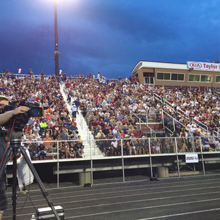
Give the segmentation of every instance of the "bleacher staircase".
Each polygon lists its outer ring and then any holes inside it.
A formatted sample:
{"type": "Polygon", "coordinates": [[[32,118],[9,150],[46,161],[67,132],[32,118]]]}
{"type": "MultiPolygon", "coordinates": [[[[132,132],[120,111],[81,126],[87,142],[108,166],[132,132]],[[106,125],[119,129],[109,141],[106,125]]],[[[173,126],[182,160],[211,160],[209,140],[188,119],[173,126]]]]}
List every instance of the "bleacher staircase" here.
{"type": "MultiPolygon", "coordinates": [[[[102,158],[104,157],[102,153],[96,144],[96,142],[90,130],[89,129],[87,124],[80,110],[80,108],[76,117],[76,121],[79,134],[81,137],[83,142],[84,148],[84,152],[83,157],[86,158],[86,159],[91,157],[92,156],[94,158],[102,158]]],[[[60,83],[60,91],[63,97],[71,116],[72,116],[72,114],[71,105],[68,103],[67,98],[67,90],[65,89],[65,85],[62,83],[60,83]]],[[[72,99],[71,102],[72,104],[72,99]]]]}
{"type": "Polygon", "coordinates": [[[162,133],[163,125],[162,119],[149,119],[148,115],[147,113],[137,114],[130,112],[132,115],[132,116],[136,121],[136,125],[138,129],[142,131],[142,134],[147,135],[145,136],[150,135],[152,138],[152,135],[158,136],[157,135],[161,133],[162,133]]]}
{"type": "MultiPolygon", "coordinates": [[[[148,93],[154,97],[154,99],[161,103],[162,105],[166,105],[166,107],[172,111],[177,111],[180,116],[181,114],[181,117],[189,120],[193,120],[193,122],[195,122],[197,126],[201,129],[201,133],[204,135],[205,134],[210,135],[210,132],[207,126],[208,125],[206,125],[199,121],[194,118],[190,118],[180,107],[181,106],[177,106],[177,110],[175,110],[171,103],[166,100],[163,100],[163,97],[162,97],[156,93],[151,90],[150,90],[147,88],[144,89],[148,92],[148,93]]],[[[170,115],[164,109],[163,111],[164,113],[168,115],[170,115]]],[[[172,118],[179,123],[180,123],[179,121],[171,116],[171,118],[172,118]]],[[[189,129],[184,126],[186,130],[188,130],[189,129]]]]}

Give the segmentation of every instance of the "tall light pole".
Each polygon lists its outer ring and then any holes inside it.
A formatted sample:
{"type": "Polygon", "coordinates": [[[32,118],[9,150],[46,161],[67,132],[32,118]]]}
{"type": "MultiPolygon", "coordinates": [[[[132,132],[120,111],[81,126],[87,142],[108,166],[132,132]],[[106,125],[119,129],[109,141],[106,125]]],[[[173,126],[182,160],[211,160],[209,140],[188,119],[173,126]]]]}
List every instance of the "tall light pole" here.
{"type": "Polygon", "coordinates": [[[58,50],[58,32],[57,17],[57,0],[54,0],[54,23],[55,39],[55,53],[54,51],[55,59],[55,74],[58,78],[59,74],[59,58],[60,52],[58,50]]]}

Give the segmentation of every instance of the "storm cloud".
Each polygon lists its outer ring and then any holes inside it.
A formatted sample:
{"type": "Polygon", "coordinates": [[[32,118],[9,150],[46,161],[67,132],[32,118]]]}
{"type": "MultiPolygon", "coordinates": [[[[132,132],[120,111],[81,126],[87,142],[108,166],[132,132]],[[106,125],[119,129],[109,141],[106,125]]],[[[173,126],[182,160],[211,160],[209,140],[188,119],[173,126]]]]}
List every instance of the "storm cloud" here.
{"type": "MultiPolygon", "coordinates": [[[[67,73],[77,74],[82,73],[87,74],[92,73],[97,74],[98,71],[110,78],[125,77],[129,76],[134,65],[140,60],[145,60],[186,63],[187,60],[202,61],[209,61],[214,60],[219,61],[219,41],[220,37],[218,8],[220,7],[220,1],[216,0],[212,0],[208,1],[204,0],[181,0],[177,1],[173,0],[141,0],[137,1],[113,0],[58,0],[58,16],[60,63],[60,68],[67,73]]],[[[54,62],[53,58],[54,44],[54,22],[53,1],[33,0],[35,1],[25,0],[9,0],[0,2],[1,13],[0,14],[0,69],[8,69],[14,73],[19,67],[26,73],[31,67],[35,73],[40,73],[42,70],[49,74],[54,73],[54,62]]]]}

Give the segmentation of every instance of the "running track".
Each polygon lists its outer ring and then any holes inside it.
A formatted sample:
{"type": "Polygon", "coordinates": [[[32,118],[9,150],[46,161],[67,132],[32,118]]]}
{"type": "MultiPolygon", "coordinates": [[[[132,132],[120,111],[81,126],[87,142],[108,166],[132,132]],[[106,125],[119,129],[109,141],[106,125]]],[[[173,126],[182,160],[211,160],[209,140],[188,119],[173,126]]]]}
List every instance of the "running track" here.
{"type": "MultiPolygon", "coordinates": [[[[156,219],[160,220],[186,220],[190,219],[195,220],[220,220],[220,176],[210,176],[208,177],[196,177],[177,179],[168,179],[150,182],[149,180],[136,182],[122,183],[114,184],[96,185],[90,188],[77,187],[57,189],[52,189],[48,191],[52,200],[55,205],[61,205],[65,210],[66,219],[87,220],[108,220],[112,219],[129,220],[152,220],[156,219]]],[[[36,212],[28,198],[24,208],[20,210],[24,203],[26,196],[19,194],[17,208],[17,220],[29,220],[31,215],[36,212]]],[[[40,192],[36,190],[31,190],[30,194],[32,201],[37,208],[48,206],[45,201],[40,192]]],[[[7,220],[12,219],[11,214],[12,211],[10,195],[8,192],[9,200],[9,208],[5,213],[3,219],[7,220]]]]}

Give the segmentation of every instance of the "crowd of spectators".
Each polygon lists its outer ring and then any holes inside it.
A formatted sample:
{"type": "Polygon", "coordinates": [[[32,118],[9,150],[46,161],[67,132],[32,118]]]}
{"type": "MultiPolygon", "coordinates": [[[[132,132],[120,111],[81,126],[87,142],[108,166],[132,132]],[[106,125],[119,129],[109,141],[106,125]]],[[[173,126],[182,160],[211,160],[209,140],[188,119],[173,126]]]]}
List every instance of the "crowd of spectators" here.
{"type": "MultiPolygon", "coordinates": [[[[157,94],[161,97],[164,97],[172,106],[175,111],[174,113],[178,114],[179,119],[184,118],[188,118],[188,121],[184,122],[189,129],[192,127],[198,126],[205,128],[203,129],[208,129],[211,133],[219,130],[220,120],[219,115],[220,117],[220,99],[218,95],[210,89],[206,90],[201,90],[198,88],[189,88],[191,87],[177,88],[154,87],[149,89],[153,91],[153,92],[157,94]],[[194,126],[191,124],[186,124],[187,122],[197,124],[194,126]],[[183,117],[184,115],[189,117],[183,117]]],[[[194,128],[193,132],[197,130],[194,128]]]]}
{"type": "Polygon", "coordinates": [[[44,110],[44,118],[31,118],[24,129],[22,139],[23,143],[29,150],[32,158],[43,159],[49,156],[56,158],[59,151],[59,158],[79,158],[83,156],[84,148],[82,140],[78,132],[75,118],[78,107],[80,107],[82,113],[95,139],[98,146],[105,156],[121,155],[122,150],[124,155],[136,155],[152,153],[166,153],[200,151],[201,144],[204,150],[210,151],[219,149],[219,140],[210,136],[215,132],[219,133],[220,118],[220,105],[218,95],[210,90],[206,91],[200,91],[199,89],[181,88],[147,87],[139,84],[137,78],[133,77],[123,80],[120,78],[116,80],[110,80],[99,73],[97,77],[92,74],[85,76],[81,74],[78,76],[67,76],[63,73],[58,80],[55,76],[46,76],[43,72],[37,79],[30,70],[29,75],[23,76],[16,76],[7,72],[3,74],[0,80],[0,93],[9,97],[12,101],[24,99],[30,102],[36,102],[40,103],[44,110]],[[156,137],[155,133],[145,133],[138,124],[140,118],[148,120],[163,120],[165,127],[160,134],[162,138],[156,137]],[[59,83],[64,83],[67,94],[67,99],[72,106],[72,115],[70,114],[60,91],[60,87],[59,83]],[[155,98],[151,92],[153,92],[160,97],[165,97],[171,106],[155,98]],[[162,111],[169,113],[170,117],[166,114],[162,114],[162,111]],[[203,132],[208,128],[210,133],[203,132]],[[184,115],[179,112],[178,110],[184,111],[184,115]],[[202,141],[196,138],[202,136],[202,141]],[[173,140],[177,136],[177,143],[173,140]],[[151,137],[150,142],[146,138],[151,137]],[[56,143],[57,140],[61,142],[56,143]]]}
{"type": "Polygon", "coordinates": [[[160,118],[160,105],[153,100],[152,96],[146,94],[139,84],[137,79],[133,76],[128,79],[122,80],[120,78],[117,80],[109,80],[99,74],[96,79],[94,75],[86,76],[82,75],[79,77],[72,78],[65,81],[65,86],[68,92],[68,97],[72,97],[73,100],[79,100],[81,110],[87,122],[89,128],[97,142],[96,142],[104,155],[117,155],[121,154],[121,144],[119,140],[124,139],[128,140],[123,144],[124,154],[126,155],[139,154],[148,153],[148,148],[144,142],[136,139],[145,136],[137,124],[138,119],[141,114],[150,116],[149,118],[160,118]]]}
{"type": "MultiPolygon", "coordinates": [[[[178,151],[181,152],[199,151],[200,146],[196,138],[192,140],[193,137],[197,137],[203,135],[201,128],[193,121],[189,118],[181,118],[176,109],[175,105],[172,106],[172,110],[156,99],[141,85],[140,85],[135,77],[131,77],[122,81],[120,78],[117,80],[106,80],[104,76],[99,76],[95,79],[94,75],[87,76],[81,75],[80,77],[76,77],[69,79],[65,79],[65,86],[68,93],[68,97],[72,97],[75,100],[79,100],[81,109],[90,130],[103,154],[107,156],[120,155],[123,148],[123,155],[132,155],[149,153],[148,141],[142,139],[150,136],[142,132],[137,123],[138,121],[136,115],[145,115],[149,119],[161,119],[161,111],[165,110],[171,114],[175,119],[175,129],[170,130],[164,129],[161,136],[164,138],[164,142],[161,138],[152,138],[151,143],[151,153],[167,153],[176,152],[175,143],[172,139],[172,137],[178,137],[178,151]]],[[[168,129],[171,124],[173,127],[173,118],[164,115],[164,123],[168,129]]],[[[161,95],[166,95],[164,94],[157,93],[161,95]]]]}
{"type": "Polygon", "coordinates": [[[14,75],[7,72],[0,77],[0,93],[9,97],[11,101],[16,101],[25,100],[29,102],[38,102],[43,109],[44,114],[42,118],[30,118],[26,126],[24,127],[22,139],[23,145],[29,149],[31,157],[37,159],[44,159],[50,157],[56,158],[58,153],[60,158],[71,158],[82,157],[84,147],[80,136],[78,133],[77,126],[74,118],[72,118],[68,110],[65,102],[60,91],[60,87],[55,76],[46,76],[42,73],[38,78],[34,77],[33,72],[30,72],[29,75],[24,76],[14,75]],[[56,141],[60,141],[57,145],[56,141]]]}
{"type": "MultiPolygon", "coordinates": [[[[205,149],[209,148],[211,150],[219,149],[220,115],[220,97],[217,92],[210,88],[195,88],[187,87],[179,88],[173,87],[169,88],[161,86],[147,88],[154,93],[158,95],[161,98],[165,98],[166,100],[163,105],[163,108],[179,122],[175,122],[175,128],[177,135],[184,138],[191,137],[195,137],[202,136],[204,140],[202,144],[205,149]]],[[[168,127],[172,127],[173,123],[172,119],[167,117],[165,121],[168,127]]]]}
{"type": "Polygon", "coordinates": [[[134,140],[144,137],[148,137],[137,125],[137,118],[133,115],[147,115],[147,119],[161,119],[161,114],[162,110],[169,113],[170,117],[164,113],[163,118],[165,126],[164,132],[161,136],[165,138],[165,144],[161,140],[150,150],[153,152],[162,152],[167,153],[176,151],[172,141],[167,141],[174,137],[178,138],[178,152],[196,151],[200,151],[200,144],[204,150],[219,150],[219,142],[218,138],[211,138],[213,131],[219,132],[220,105],[217,95],[210,90],[201,92],[198,88],[194,89],[189,88],[179,89],[169,89],[162,87],[151,87],[150,90],[162,97],[166,98],[171,104],[170,106],[163,102],[159,102],[144,86],[140,85],[135,77],[123,80],[106,80],[104,76],[99,75],[96,79],[94,75],[86,76],[82,75],[79,77],[66,79],[65,84],[67,89],[69,89],[69,96],[79,100],[81,104],[81,109],[92,133],[104,155],[118,155],[121,151],[119,149],[121,144],[119,139],[126,143],[122,145],[125,156],[126,155],[147,153],[148,147],[145,142],[144,147],[140,147],[140,144],[133,144],[134,140]],[[202,137],[202,143],[199,143],[197,137],[202,137]],[[112,139],[116,141],[103,141],[103,139],[112,139]],[[179,113],[180,108],[185,114],[179,113]],[[126,139],[130,139],[127,144],[126,139]],[[208,111],[206,106],[209,106],[208,111]]]}

